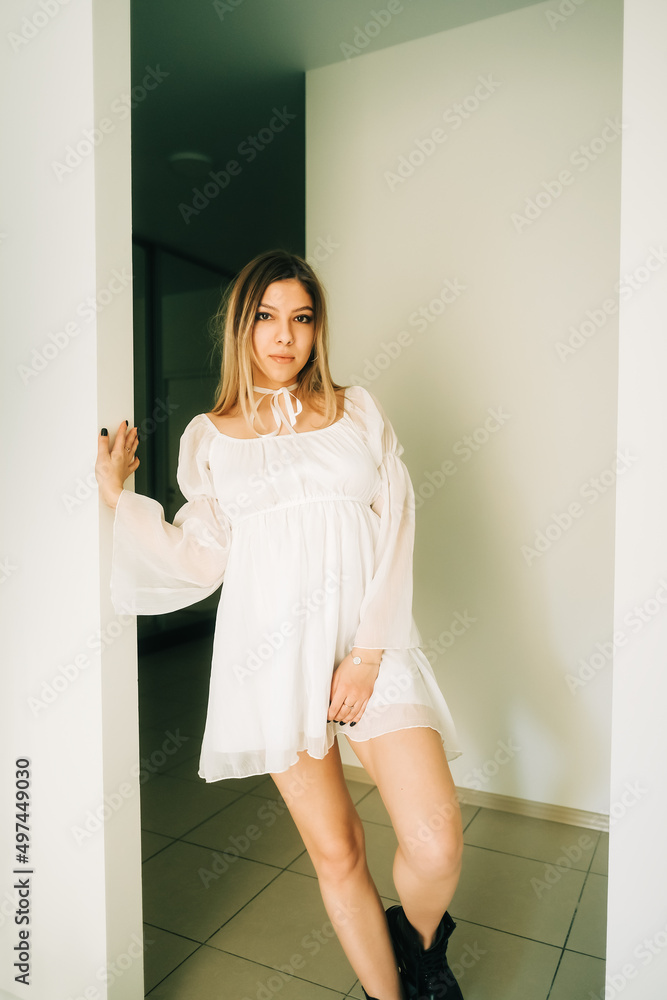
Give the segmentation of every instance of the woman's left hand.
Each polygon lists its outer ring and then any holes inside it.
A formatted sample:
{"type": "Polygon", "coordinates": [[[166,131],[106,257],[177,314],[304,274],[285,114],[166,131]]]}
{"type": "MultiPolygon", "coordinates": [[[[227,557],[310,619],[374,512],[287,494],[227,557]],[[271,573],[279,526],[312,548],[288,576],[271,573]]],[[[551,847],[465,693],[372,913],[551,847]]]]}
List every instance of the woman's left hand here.
{"type": "Polygon", "coordinates": [[[333,675],[328,716],[329,721],[336,721],[342,724],[356,724],[362,717],[372,693],[379,671],[382,651],[354,650],[341,660],[333,675]],[[364,654],[377,662],[356,664],[352,663],[352,656],[358,655],[365,659],[364,654]]]}

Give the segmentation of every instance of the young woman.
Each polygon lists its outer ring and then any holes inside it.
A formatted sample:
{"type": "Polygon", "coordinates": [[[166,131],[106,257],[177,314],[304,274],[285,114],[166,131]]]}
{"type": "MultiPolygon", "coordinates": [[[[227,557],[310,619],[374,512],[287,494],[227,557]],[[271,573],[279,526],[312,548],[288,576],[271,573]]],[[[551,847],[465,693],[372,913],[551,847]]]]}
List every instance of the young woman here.
{"type": "Polygon", "coordinates": [[[448,761],[460,755],[454,725],[427,658],[412,614],[414,522],[414,494],[399,442],[377,398],[364,387],[335,384],[329,370],[325,292],[307,261],[286,251],[270,251],[251,260],[228,289],[218,315],[223,344],[222,377],[213,410],[194,416],[182,434],[177,479],[186,502],[169,525],[159,502],[123,489],[124,481],[139,465],[137,428],[121,425],[111,448],[106,428],[101,431],[96,471],[103,500],[115,509],[111,590],[115,610],[137,614],[161,614],[196,603],[224,584],[217,614],[208,709],[198,774],[207,781],[263,773],[271,774],[296,823],[315,868],[327,912],[351,964],[369,996],[383,1000],[440,1000],[462,996],[445,958],[448,939],[455,925],[446,911],[460,874],[462,835],[460,813],[448,761]],[[385,911],[366,864],[363,828],[345,783],[336,734],[343,731],[380,792],[398,839],[393,878],[402,904],[385,911]]]}

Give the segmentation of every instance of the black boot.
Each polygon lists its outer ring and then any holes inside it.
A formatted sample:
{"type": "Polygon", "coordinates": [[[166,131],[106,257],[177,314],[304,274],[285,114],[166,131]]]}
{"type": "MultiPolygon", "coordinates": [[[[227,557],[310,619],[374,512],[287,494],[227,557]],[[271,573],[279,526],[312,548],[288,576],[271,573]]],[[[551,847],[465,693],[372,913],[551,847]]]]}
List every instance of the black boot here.
{"type": "Polygon", "coordinates": [[[445,913],[438,927],[433,941],[429,949],[423,950],[419,936],[407,919],[402,906],[391,906],[387,911],[387,919],[404,989],[408,1000],[464,1000],[461,991],[447,962],[446,953],[448,939],[456,926],[449,913],[445,913]]]}

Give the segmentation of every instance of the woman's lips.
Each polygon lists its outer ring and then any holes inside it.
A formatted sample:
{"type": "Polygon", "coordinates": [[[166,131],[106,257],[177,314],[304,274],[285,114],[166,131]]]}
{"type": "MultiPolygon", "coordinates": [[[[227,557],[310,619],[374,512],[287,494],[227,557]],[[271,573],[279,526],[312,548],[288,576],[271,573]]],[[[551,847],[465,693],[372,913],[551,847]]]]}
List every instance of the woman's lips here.
{"type": "Polygon", "coordinates": [[[295,357],[291,356],[271,355],[271,358],[279,363],[287,363],[293,361],[295,357]]]}

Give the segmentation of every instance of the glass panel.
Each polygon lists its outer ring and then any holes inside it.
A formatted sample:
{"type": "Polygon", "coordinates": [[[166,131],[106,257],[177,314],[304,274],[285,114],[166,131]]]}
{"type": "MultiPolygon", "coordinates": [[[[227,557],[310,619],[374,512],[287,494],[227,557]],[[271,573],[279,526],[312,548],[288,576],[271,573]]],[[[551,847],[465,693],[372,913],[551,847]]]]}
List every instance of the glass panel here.
{"type": "MultiPolygon", "coordinates": [[[[140,465],[135,478],[135,489],[159,501],[164,508],[166,520],[171,521],[185,500],[177,486],[176,475],[180,438],[185,427],[196,414],[212,409],[219,376],[221,357],[209,328],[228,279],[216,271],[153,246],[134,244],[134,316],[135,420],[140,433],[140,465]]],[[[138,634],[140,639],[189,626],[194,622],[212,622],[219,597],[217,593],[188,609],[161,616],[138,616],[138,634]]]]}

